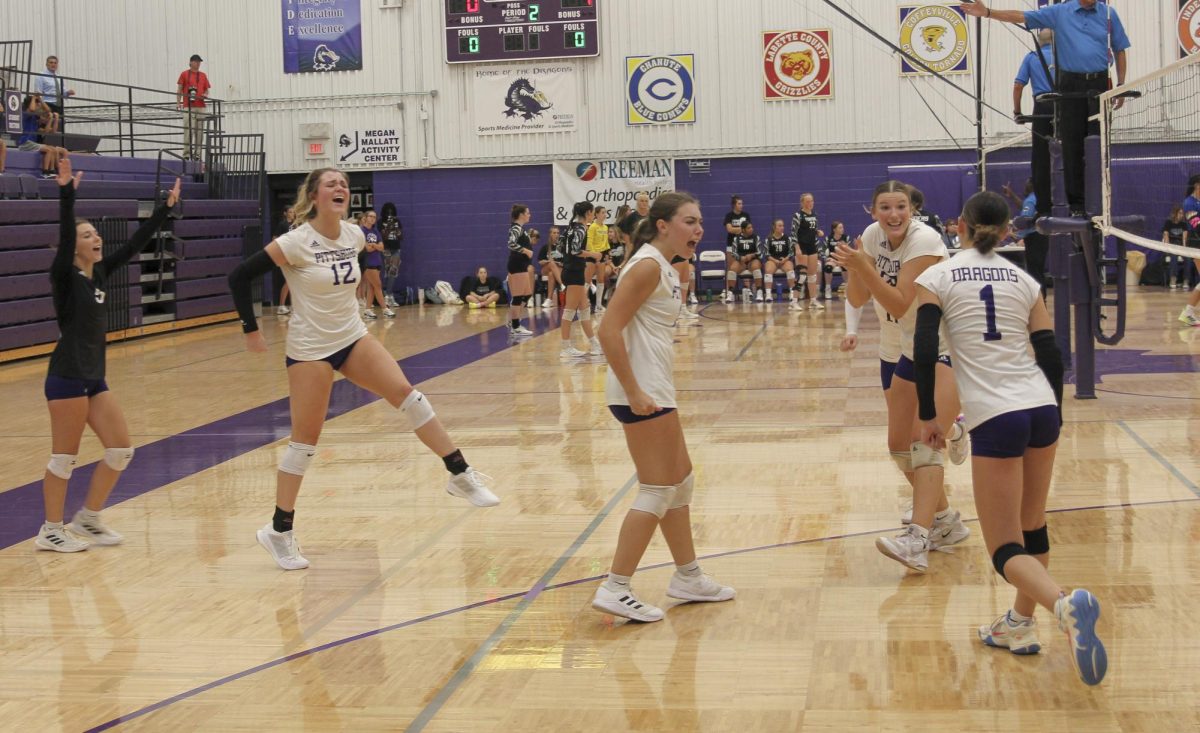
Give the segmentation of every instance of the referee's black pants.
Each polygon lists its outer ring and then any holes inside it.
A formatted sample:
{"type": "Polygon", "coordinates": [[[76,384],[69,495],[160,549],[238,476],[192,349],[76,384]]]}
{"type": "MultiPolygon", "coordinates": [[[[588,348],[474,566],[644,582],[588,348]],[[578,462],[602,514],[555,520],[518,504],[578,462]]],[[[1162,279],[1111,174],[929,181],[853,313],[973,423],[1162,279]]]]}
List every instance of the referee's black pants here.
{"type": "MultiPolygon", "coordinates": [[[[1063,151],[1063,161],[1067,202],[1070,209],[1082,211],[1085,207],[1085,138],[1089,135],[1099,135],[1099,121],[1089,123],[1089,118],[1098,114],[1100,102],[1096,96],[1060,99],[1059,120],[1063,151]]],[[[1060,91],[1065,94],[1076,94],[1107,91],[1108,86],[1107,73],[1085,74],[1062,72],[1060,76],[1060,91]]]]}

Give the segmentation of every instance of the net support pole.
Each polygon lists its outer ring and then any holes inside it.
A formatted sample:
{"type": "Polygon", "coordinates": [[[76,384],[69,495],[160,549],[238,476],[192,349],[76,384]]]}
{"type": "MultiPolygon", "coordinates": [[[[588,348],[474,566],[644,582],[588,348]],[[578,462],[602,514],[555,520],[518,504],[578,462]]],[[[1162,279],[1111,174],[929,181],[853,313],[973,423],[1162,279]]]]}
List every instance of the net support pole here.
{"type": "Polygon", "coordinates": [[[976,152],[977,156],[976,165],[976,172],[978,184],[978,190],[984,190],[983,123],[983,89],[982,18],[977,17],[975,22],[976,26],[975,41],[976,58],[975,73],[976,78],[975,101],[976,152]]]}
{"type": "MultiPolygon", "coordinates": [[[[1053,311],[1056,342],[1062,354],[1064,365],[1070,368],[1073,362],[1071,342],[1070,287],[1070,256],[1075,249],[1072,237],[1064,231],[1044,230],[1039,219],[1038,231],[1047,236],[1049,243],[1048,269],[1053,282],[1053,311]]],[[[1051,171],[1052,213],[1055,218],[1065,218],[1070,214],[1066,204],[1062,162],[1062,144],[1056,139],[1049,142],[1051,171]]]]}

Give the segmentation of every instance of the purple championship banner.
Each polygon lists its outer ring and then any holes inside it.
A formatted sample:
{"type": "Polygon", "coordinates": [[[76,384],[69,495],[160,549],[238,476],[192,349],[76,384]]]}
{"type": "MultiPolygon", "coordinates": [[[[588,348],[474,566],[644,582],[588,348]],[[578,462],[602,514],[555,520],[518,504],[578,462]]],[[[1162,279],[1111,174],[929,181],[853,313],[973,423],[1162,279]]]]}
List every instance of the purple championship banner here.
{"type": "Polygon", "coordinates": [[[462,63],[597,56],[599,52],[597,6],[600,0],[443,0],[445,8],[446,63],[462,63]]]}
{"type": "Polygon", "coordinates": [[[361,29],[361,0],[281,0],[284,65],[284,73],[320,73],[363,70],[363,59],[361,29]]]}

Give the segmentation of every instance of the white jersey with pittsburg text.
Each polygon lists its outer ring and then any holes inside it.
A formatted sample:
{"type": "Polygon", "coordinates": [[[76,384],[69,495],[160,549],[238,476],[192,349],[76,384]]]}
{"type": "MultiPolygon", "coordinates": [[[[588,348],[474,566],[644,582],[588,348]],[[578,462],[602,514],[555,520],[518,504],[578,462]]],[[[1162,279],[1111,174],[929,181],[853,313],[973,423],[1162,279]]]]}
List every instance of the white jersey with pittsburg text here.
{"type": "MultiPolygon", "coordinates": [[[[877,274],[893,287],[897,284],[901,267],[911,260],[926,256],[933,256],[944,260],[949,255],[941,238],[932,228],[913,220],[901,245],[893,249],[879,222],[873,223],[861,235],[863,249],[875,262],[877,274]]],[[[917,303],[915,298],[902,318],[896,319],[875,299],[874,306],[883,330],[887,324],[896,324],[899,337],[897,360],[902,355],[912,360],[916,319],[917,303]]],[[[880,359],[890,361],[884,354],[884,339],[890,335],[885,329],[881,335],[880,359]]],[[[948,353],[943,335],[939,350],[940,355],[948,353]]]]}
{"type": "Polygon", "coordinates": [[[965,249],[954,258],[935,265],[921,274],[915,282],[937,296],[941,303],[944,330],[951,350],[957,386],[968,431],[1001,414],[1056,403],[1052,388],[1030,353],[1029,318],[1032,309],[1041,296],[1039,284],[1030,276],[994,252],[984,255],[973,249],[965,249]]]}
{"type": "Polygon", "coordinates": [[[362,276],[358,263],[358,255],[365,247],[365,237],[360,227],[348,221],[342,221],[340,235],[335,241],[324,237],[307,222],[276,239],[288,264],[281,268],[291,292],[293,313],[289,321],[286,348],[287,356],[298,361],[312,361],[322,359],[350,345],[368,333],[359,313],[355,292],[362,276]]]}
{"type": "MultiPolygon", "coordinates": [[[[654,246],[646,243],[626,263],[618,280],[618,288],[621,279],[643,260],[653,261],[659,267],[659,283],[623,330],[622,334],[633,374],[640,389],[654,399],[659,407],[677,407],[673,377],[673,347],[676,323],[682,307],[680,282],[676,271],[654,246]]],[[[628,398],[622,386],[610,367],[607,373],[605,395],[607,405],[629,405],[628,398]]]]}

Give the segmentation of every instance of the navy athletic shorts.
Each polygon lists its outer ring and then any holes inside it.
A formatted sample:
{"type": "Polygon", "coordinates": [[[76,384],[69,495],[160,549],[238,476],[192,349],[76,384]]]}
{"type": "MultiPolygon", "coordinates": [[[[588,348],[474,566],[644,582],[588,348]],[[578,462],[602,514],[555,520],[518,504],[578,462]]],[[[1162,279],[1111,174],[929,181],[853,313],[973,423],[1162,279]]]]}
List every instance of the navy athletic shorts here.
{"type": "Polygon", "coordinates": [[[657,412],[647,415],[636,415],[628,405],[609,405],[609,410],[618,421],[624,424],[631,424],[653,419],[674,412],[677,408],[670,407],[661,409],[657,412]]]}
{"type": "Polygon", "coordinates": [[[1054,444],[1058,440],[1060,429],[1060,419],[1057,405],[1044,405],[1001,414],[979,425],[970,431],[972,455],[993,458],[1012,458],[1024,456],[1026,448],[1044,448],[1054,444]]]}
{"type": "Polygon", "coordinates": [[[48,401],[86,397],[92,397],[109,390],[109,388],[104,379],[93,380],[64,377],[53,375],[47,375],[44,385],[44,394],[48,401]]]}
{"type": "Polygon", "coordinates": [[[285,361],[287,368],[298,363],[310,363],[313,361],[324,361],[329,363],[335,371],[339,371],[345,363],[354,347],[359,341],[355,341],[354,343],[334,353],[320,359],[305,361],[293,359],[289,357],[285,357],[285,361]]]}
{"type": "MultiPolygon", "coordinates": [[[[909,358],[902,355],[895,366],[894,376],[909,382],[915,383],[915,366],[909,358]]],[[[953,367],[950,355],[939,355],[937,362],[943,364],[949,367],[953,367]]]]}
{"type": "Polygon", "coordinates": [[[887,361],[880,359],[880,377],[882,388],[885,392],[891,388],[892,381],[897,364],[894,362],[887,361]]]}

